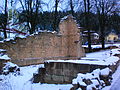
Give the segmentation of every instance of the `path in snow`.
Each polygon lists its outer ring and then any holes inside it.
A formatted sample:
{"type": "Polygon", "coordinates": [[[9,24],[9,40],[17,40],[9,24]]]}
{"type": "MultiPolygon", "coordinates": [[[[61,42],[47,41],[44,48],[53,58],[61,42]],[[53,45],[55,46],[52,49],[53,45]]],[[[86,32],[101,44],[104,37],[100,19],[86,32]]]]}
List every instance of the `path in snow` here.
{"type": "Polygon", "coordinates": [[[120,90],[120,66],[119,66],[115,73],[113,75],[113,82],[110,87],[110,90],[120,90]]]}
{"type": "Polygon", "coordinates": [[[110,90],[120,90],[120,75],[118,79],[111,87],[110,90]]]}
{"type": "Polygon", "coordinates": [[[101,90],[120,90],[120,65],[112,76],[113,80],[111,85],[109,86],[107,86],[101,90]]]}
{"type": "Polygon", "coordinates": [[[95,59],[100,61],[101,59],[103,61],[105,59],[109,57],[110,57],[110,51],[112,50],[108,49],[110,50],[102,50],[98,52],[87,53],[85,58],[84,56],[82,59],[95,59]]]}

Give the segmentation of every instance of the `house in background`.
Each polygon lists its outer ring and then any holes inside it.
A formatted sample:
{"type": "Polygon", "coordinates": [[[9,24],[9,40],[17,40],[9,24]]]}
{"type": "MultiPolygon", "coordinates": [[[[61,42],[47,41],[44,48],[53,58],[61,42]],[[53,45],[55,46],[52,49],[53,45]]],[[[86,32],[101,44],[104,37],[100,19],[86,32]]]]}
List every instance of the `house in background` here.
{"type": "Polygon", "coordinates": [[[119,37],[118,36],[115,32],[113,32],[109,33],[106,37],[106,41],[109,42],[117,42],[119,37]]]}
{"type": "MultiPolygon", "coordinates": [[[[91,34],[91,44],[98,44],[99,42],[99,34],[94,31],[91,30],[90,32],[91,34]]],[[[83,44],[87,44],[88,42],[88,31],[86,30],[84,31],[82,31],[82,40],[83,44]]]]}

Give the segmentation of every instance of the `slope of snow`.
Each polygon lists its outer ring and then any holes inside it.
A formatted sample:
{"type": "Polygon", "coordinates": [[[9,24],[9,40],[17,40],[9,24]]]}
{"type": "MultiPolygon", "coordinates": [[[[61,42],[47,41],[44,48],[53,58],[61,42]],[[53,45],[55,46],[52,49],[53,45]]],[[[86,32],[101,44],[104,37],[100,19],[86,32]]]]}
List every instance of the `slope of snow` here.
{"type": "Polygon", "coordinates": [[[120,90],[120,66],[119,66],[116,71],[112,76],[113,80],[112,79],[112,84],[111,85],[104,88],[101,90],[120,90]]]}
{"type": "Polygon", "coordinates": [[[40,67],[44,67],[44,65],[42,64],[38,65],[33,65],[24,67],[20,67],[20,75],[16,76],[15,77],[12,73],[8,75],[4,76],[5,75],[0,75],[0,90],[68,90],[73,86],[70,84],[63,85],[49,84],[42,84],[40,83],[34,84],[31,82],[33,77],[33,73],[37,72],[38,68],[40,67]]]}

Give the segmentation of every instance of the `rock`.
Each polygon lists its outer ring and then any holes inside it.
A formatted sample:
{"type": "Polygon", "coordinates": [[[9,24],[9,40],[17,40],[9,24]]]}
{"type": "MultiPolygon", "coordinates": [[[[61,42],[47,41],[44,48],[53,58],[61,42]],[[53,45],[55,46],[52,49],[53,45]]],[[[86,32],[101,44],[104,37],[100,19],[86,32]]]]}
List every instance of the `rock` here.
{"type": "Polygon", "coordinates": [[[5,65],[2,70],[2,74],[7,75],[10,73],[14,73],[14,75],[19,75],[20,73],[20,69],[17,65],[12,63],[13,62],[8,62],[6,63],[5,64],[5,65]]]}

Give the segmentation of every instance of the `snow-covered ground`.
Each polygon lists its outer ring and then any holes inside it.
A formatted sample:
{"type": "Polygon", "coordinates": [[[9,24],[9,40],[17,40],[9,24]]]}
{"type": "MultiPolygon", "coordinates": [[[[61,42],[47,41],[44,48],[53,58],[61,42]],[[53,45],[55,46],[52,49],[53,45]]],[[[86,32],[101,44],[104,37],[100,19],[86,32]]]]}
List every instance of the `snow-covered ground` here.
{"type": "MultiPolygon", "coordinates": [[[[4,76],[6,75],[0,75],[0,90],[70,90],[70,89],[72,86],[72,84],[49,84],[33,83],[31,82],[33,77],[33,73],[37,72],[38,68],[40,67],[44,67],[44,65],[42,64],[38,65],[34,65],[22,67],[20,67],[20,75],[15,75],[11,73],[11,74],[4,76]]],[[[101,61],[105,60],[111,56],[110,54],[112,51],[112,55],[116,54],[114,53],[119,53],[117,49],[113,49],[115,50],[110,51],[112,50],[107,50],[103,51],[90,53],[86,54],[86,57],[81,59],[84,59],[82,60],[86,59],[101,60],[101,61]]],[[[116,81],[120,79],[120,66],[119,66],[115,73],[114,73],[112,77],[113,77],[113,81],[111,86],[108,86],[103,89],[104,90],[120,90],[118,89],[113,89],[115,88],[113,87],[118,88],[120,87],[118,82],[119,81],[116,81]],[[117,82],[118,84],[116,84],[117,82]]]]}
{"type": "Polygon", "coordinates": [[[43,67],[43,64],[39,64],[41,65],[34,65],[22,67],[20,67],[21,72],[20,70],[21,75],[20,73],[20,75],[16,75],[16,77],[14,74],[10,74],[5,76],[4,75],[0,75],[0,86],[0,90],[69,90],[72,86],[72,84],[61,85],[53,84],[44,84],[38,83],[34,84],[30,81],[32,81],[33,73],[37,72],[37,70],[39,67],[43,67]],[[1,81],[1,79],[2,79],[4,80],[1,81]]]}
{"type": "MultiPolygon", "coordinates": [[[[120,43],[116,43],[112,44],[105,44],[105,46],[106,48],[110,46],[115,46],[120,47],[120,43]]],[[[91,45],[92,49],[97,48],[102,48],[102,45],[91,45]]],[[[82,45],[82,47],[86,47],[87,49],[88,45],[82,45]]]]}
{"type": "Polygon", "coordinates": [[[111,85],[104,88],[102,89],[105,90],[120,90],[120,66],[119,66],[116,71],[112,76],[113,80],[112,79],[112,84],[111,85]]]}
{"type": "MultiPolygon", "coordinates": [[[[0,75],[0,90],[70,90],[70,89],[72,86],[72,84],[63,84],[65,85],[61,84],[45,84],[37,83],[35,84],[31,83],[32,77],[33,77],[33,73],[35,73],[39,67],[43,67],[43,65],[41,64],[39,65],[34,65],[22,67],[20,67],[21,71],[21,75],[15,76],[12,74],[10,74],[6,76],[0,75]],[[2,79],[4,78],[4,79],[2,82],[1,79],[2,79]]],[[[112,88],[114,84],[115,84],[120,77],[120,66],[119,66],[115,73],[114,73],[112,77],[113,77],[113,81],[111,86],[108,86],[103,89],[104,90],[110,90],[110,88],[112,88]]],[[[118,83],[117,88],[119,88],[120,87],[118,83]]],[[[118,89],[111,89],[112,90],[120,90],[118,89]]]]}

